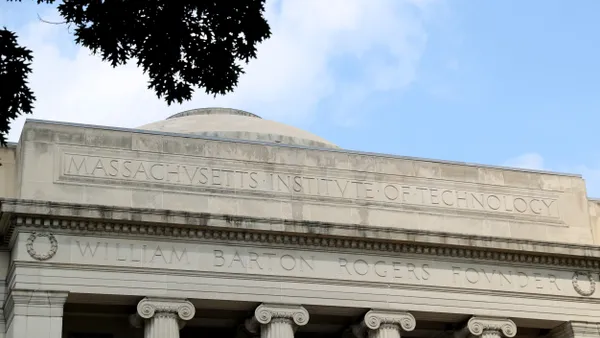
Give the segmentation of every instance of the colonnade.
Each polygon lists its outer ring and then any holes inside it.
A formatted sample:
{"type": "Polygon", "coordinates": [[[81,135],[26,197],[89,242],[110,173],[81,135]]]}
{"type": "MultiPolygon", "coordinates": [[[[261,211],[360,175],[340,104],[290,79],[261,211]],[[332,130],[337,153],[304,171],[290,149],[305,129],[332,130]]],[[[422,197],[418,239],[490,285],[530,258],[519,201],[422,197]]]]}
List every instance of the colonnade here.
{"type": "MultiPolygon", "coordinates": [[[[9,294],[0,314],[0,338],[62,338],[63,314],[63,307],[67,298],[68,292],[28,290],[12,290],[9,294]],[[5,324],[1,319],[6,318],[5,324]]],[[[147,297],[138,302],[136,312],[130,316],[130,323],[144,332],[144,338],[180,338],[180,331],[187,322],[195,317],[196,308],[188,299],[156,298],[147,297]]],[[[273,338],[294,338],[297,329],[309,323],[311,314],[301,305],[264,303],[258,306],[251,317],[246,319],[243,326],[250,337],[273,338]]],[[[413,331],[419,323],[410,312],[385,309],[369,309],[361,319],[346,330],[354,338],[401,338],[405,332],[413,331]]],[[[510,318],[471,316],[464,326],[452,332],[453,338],[514,338],[517,333],[517,325],[510,318]]],[[[544,338],[600,338],[600,323],[566,321],[549,332],[544,338]]]]}
{"type": "MultiPolygon", "coordinates": [[[[145,298],[138,303],[137,312],[132,318],[132,322],[136,327],[144,328],[144,338],[179,338],[179,330],[184,326],[186,322],[194,317],[195,309],[192,303],[187,300],[179,299],[145,298]]],[[[302,305],[280,304],[265,304],[260,305],[256,308],[252,317],[246,320],[245,327],[248,332],[262,338],[293,338],[297,329],[307,324],[310,318],[309,312],[302,305]]],[[[351,331],[356,338],[400,338],[402,333],[414,330],[417,324],[414,316],[409,312],[374,309],[370,309],[364,316],[362,320],[351,327],[351,331]]],[[[464,328],[455,333],[455,338],[479,337],[484,338],[513,338],[517,332],[517,327],[513,321],[507,318],[480,317],[472,316],[464,328]]]]}

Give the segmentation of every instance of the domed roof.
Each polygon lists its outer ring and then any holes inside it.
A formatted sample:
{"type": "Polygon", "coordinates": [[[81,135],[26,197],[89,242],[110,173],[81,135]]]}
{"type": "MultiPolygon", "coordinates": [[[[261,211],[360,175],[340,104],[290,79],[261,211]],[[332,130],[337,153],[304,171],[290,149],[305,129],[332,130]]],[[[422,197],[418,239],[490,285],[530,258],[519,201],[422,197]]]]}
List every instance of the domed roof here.
{"type": "Polygon", "coordinates": [[[199,135],[213,137],[269,142],[274,143],[326,148],[338,148],[337,146],[320,137],[308,132],[285,124],[263,119],[254,114],[240,110],[225,108],[202,108],[185,111],[171,116],[165,120],[152,123],[139,127],[139,129],[166,132],[199,135]]]}

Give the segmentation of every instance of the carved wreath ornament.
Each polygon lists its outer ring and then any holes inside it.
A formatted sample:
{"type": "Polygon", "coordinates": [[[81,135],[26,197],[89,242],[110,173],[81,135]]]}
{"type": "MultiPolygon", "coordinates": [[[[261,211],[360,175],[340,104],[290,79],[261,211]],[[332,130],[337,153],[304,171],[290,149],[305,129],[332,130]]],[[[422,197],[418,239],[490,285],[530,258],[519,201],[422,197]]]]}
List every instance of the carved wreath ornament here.
{"type": "Polygon", "coordinates": [[[33,258],[40,261],[44,261],[49,259],[53,257],[56,253],[58,248],[58,244],[56,238],[50,233],[41,233],[35,232],[29,235],[27,240],[26,247],[28,254],[33,258]],[[50,250],[43,254],[38,253],[34,248],[34,244],[35,240],[40,237],[46,237],[50,242],[50,250]]]}
{"type": "Polygon", "coordinates": [[[594,294],[595,292],[596,284],[595,286],[595,281],[593,277],[591,272],[587,271],[589,272],[575,272],[572,279],[572,283],[574,288],[577,293],[583,296],[590,296],[594,294]],[[579,281],[582,277],[587,279],[590,285],[588,290],[583,290],[579,284],[579,281]]]}

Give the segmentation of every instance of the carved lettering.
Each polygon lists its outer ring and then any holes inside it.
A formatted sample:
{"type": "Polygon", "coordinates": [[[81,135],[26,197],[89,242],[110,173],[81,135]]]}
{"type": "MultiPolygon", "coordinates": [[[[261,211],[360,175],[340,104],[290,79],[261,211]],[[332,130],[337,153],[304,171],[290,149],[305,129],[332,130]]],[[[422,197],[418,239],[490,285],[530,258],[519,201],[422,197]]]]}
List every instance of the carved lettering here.
{"type": "Polygon", "coordinates": [[[372,261],[364,259],[349,260],[346,258],[341,258],[338,260],[340,268],[340,273],[342,276],[347,275],[351,276],[354,275],[363,276],[374,275],[380,277],[385,277],[392,276],[396,279],[421,280],[421,279],[426,280],[430,278],[429,265],[424,263],[420,265],[411,263],[403,263],[399,262],[382,260],[372,261]]]}
{"type": "Polygon", "coordinates": [[[314,257],[311,256],[299,255],[288,253],[280,254],[273,252],[262,252],[258,250],[246,251],[236,250],[232,252],[226,252],[222,250],[213,250],[213,266],[218,268],[249,269],[264,271],[276,271],[281,270],[286,271],[309,272],[315,269],[314,257]]]}
{"type": "Polygon", "coordinates": [[[331,177],[326,178],[275,172],[268,172],[256,170],[240,170],[228,168],[199,166],[195,165],[109,158],[71,154],[64,154],[63,177],[82,176],[95,178],[129,180],[160,184],[163,188],[167,183],[217,189],[229,189],[238,192],[257,190],[277,194],[302,195],[357,200],[365,200],[380,203],[391,203],[428,206],[438,208],[451,208],[487,212],[495,212],[552,217],[559,217],[556,199],[536,196],[515,195],[421,186],[384,182],[353,180],[331,177]]]}
{"type": "MultiPolygon", "coordinates": [[[[81,241],[75,241],[80,257],[89,258],[99,257],[98,253],[98,249],[102,247],[104,255],[102,259],[106,261],[114,261],[126,263],[135,263],[173,265],[190,264],[191,260],[187,248],[174,246],[162,247],[159,245],[117,243],[81,241]]],[[[215,260],[219,257],[215,252],[215,260]]]]}
{"type": "MultiPolygon", "coordinates": [[[[331,252],[309,252],[311,251],[205,244],[183,244],[146,242],[123,240],[108,240],[96,241],[77,238],[73,242],[71,255],[65,263],[96,264],[208,272],[211,276],[215,273],[226,274],[244,274],[272,276],[282,276],[315,280],[348,281],[358,283],[382,283],[382,285],[407,285],[462,289],[495,291],[582,297],[571,286],[573,282],[573,272],[564,270],[547,270],[540,268],[517,267],[471,263],[452,263],[441,260],[426,260],[413,257],[339,254],[331,252]]],[[[579,286],[589,283],[584,278],[580,278],[579,286]]]]}
{"type": "Polygon", "coordinates": [[[546,289],[558,291],[562,290],[555,275],[550,273],[545,274],[538,272],[532,272],[516,271],[497,269],[468,267],[464,268],[457,266],[452,266],[452,280],[454,285],[472,285],[483,286],[490,288],[495,286],[510,289],[527,289],[534,288],[540,290],[546,289]]]}
{"type": "Polygon", "coordinates": [[[97,250],[101,243],[99,242],[94,243],[96,244],[91,244],[90,242],[86,242],[82,245],[81,241],[76,241],[78,247],[80,251],[81,256],[85,256],[90,255],[88,256],[94,257],[97,251],[97,250]]]}

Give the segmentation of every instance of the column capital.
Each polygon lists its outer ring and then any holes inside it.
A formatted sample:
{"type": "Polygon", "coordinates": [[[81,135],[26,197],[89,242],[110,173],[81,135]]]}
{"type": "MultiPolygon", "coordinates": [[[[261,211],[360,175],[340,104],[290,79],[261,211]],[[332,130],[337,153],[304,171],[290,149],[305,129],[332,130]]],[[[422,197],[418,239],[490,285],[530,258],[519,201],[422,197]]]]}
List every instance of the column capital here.
{"type": "Polygon", "coordinates": [[[469,335],[486,338],[503,338],[501,337],[510,338],[515,337],[517,330],[517,326],[512,320],[507,318],[487,317],[472,316],[469,320],[466,326],[456,334],[456,338],[463,338],[469,335]]]}
{"type": "Polygon", "coordinates": [[[354,335],[360,338],[364,337],[367,330],[378,330],[383,325],[391,325],[396,326],[398,330],[409,331],[413,331],[416,326],[416,321],[414,317],[411,313],[391,310],[381,310],[373,309],[366,313],[362,322],[352,328],[354,335]]]}
{"type": "Polygon", "coordinates": [[[189,301],[185,299],[155,298],[146,297],[139,302],[137,306],[137,314],[144,319],[150,319],[157,313],[169,313],[177,315],[182,320],[186,321],[192,319],[195,314],[195,306],[189,301]]]}
{"type": "Polygon", "coordinates": [[[256,309],[253,317],[247,320],[245,324],[247,330],[252,333],[258,332],[259,326],[271,323],[275,319],[282,319],[287,320],[294,324],[297,327],[306,325],[309,320],[309,313],[303,306],[299,305],[275,304],[262,304],[256,308],[256,309]]]}

